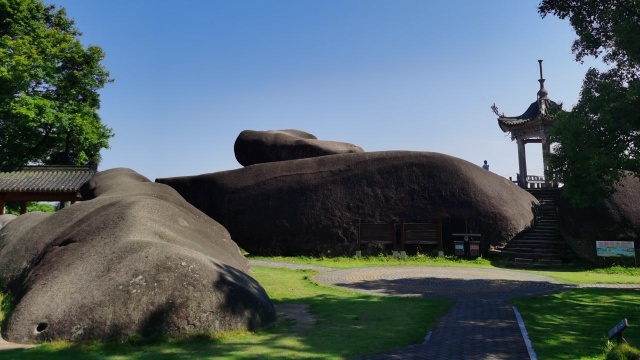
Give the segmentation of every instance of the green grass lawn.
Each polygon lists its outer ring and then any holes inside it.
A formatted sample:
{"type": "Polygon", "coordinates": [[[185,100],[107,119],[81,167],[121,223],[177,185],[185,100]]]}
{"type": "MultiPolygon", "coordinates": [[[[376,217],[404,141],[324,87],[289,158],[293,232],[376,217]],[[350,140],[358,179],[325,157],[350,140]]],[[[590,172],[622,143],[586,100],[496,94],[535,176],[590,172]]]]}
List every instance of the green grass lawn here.
{"type": "Polygon", "coordinates": [[[378,256],[356,257],[311,257],[307,256],[285,257],[276,256],[272,257],[252,256],[246,256],[250,259],[292,263],[313,265],[329,267],[339,269],[343,269],[363,267],[394,266],[419,265],[420,266],[449,266],[472,267],[494,267],[491,261],[483,258],[479,258],[472,260],[466,260],[453,256],[434,257],[425,255],[412,255],[408,256],[404,259],[395,258],[389,255],[380,255],[378,256]]]}
{"type": "Polygon", "coordinates": [[[526,270],[507,268],[499,261],[482,258],[471,260],[465,260],[454,256],[436,257],[421,255],[412,255],[403,260],[394,258],[392,256],[352,257],[321,258],[300,256],[296,257],[259,257],[247,256],[251,259],[314,265],[339,269],[363,267],[392,266],[440,266],[463,267],[475,267],[504,269],[514,271],[523,271],[551,277],[562,282],[573,284],[596,284],[600,283],[621,284],[640,284],[640,268],[633,268],[618,266],[614,266],[606,268],[598,268],[585,264],[566,265],[532,270],[526,270]]]}
{"type": "Polygon", "coordinates": [[[433,328],[438,317],[446,313],[453,303],[447,300],[399,297],[381,297],[365,295],[327,286],[317,285],[308,279],[315,273],[308,270],[292,270],[255,267],[251,275],[261,283],[275,304],[288,303],[308,304],[309,310],[316,318],[316,325],[296,334],[292,329],[293,321],[284,319],[268,329],[255,333],[241,332],[207,335],[185,340],[169,340],[156,344],[138,344],[134,343],[116,344],[95,343],[75,345],[64,343],[56,343],[25,350],[10,350],[0,353],[0,358],[21,359],[142,359],[146,360],[175,359],[346,359],[422,342],[427,332],[433,328]]]}
{"type": "Polygon", "coordinates": [[[539,359],[604,359],[604,353],[607,348],[607,332],[625,317],[629,320],[629,327],[624,332],[625,339],[632,345],[636,347],[640,346],[640,291],[634,290],[612,289],[580,289],[559,294],[542,297],[518,299],[511,301],[521,313],[534,348],[539,359]]]}
{"type": "MultiPolygon", "coordinates": [[[[398,297],[379,297],[361,294],[312,282],[313,271],[255,267],[251,275],[261,283],[275,304],[293,303],[306,304],[316,320],[316,325],[298,332],[293,331],[293,321],[280,318],[275,325],[258,332],[233,332],[201,335],[186,339],[174,339],[146,345],[139,340],[121,344],[95,342],[82,344],[55,343],[24,350],[12,350],[0,353],[0,358],[15,359],[176,359],[345,359],[379,352],[421,342],[428,331],[434,327],[438,317],[447,312],[453,302],[444,300],[398,297]]],[[[628,318],[630,325],[624,336],[634,346],[640,345],[640,291],[632,290],[595,289],[583,289],[550,296],[513,300],[524,319],[539,359],[603,359],[607,344],[605,333],[623,318],[628,318]]],[[[499,268],[498,263],[483,259],[469,261],[451,257],[433,258],[422,256],[411,256],[404,260],[394,259],[390,255],[364,258],[255,258],[265,260],[292,262],[338,268],[415,265],[434,266],[455,266],[499,268]]],[[[543,270],[528,271],[548,276],[570,283],[640,283],[640,269],[619,267],[596,269],[583,264],[543,270]]]]}

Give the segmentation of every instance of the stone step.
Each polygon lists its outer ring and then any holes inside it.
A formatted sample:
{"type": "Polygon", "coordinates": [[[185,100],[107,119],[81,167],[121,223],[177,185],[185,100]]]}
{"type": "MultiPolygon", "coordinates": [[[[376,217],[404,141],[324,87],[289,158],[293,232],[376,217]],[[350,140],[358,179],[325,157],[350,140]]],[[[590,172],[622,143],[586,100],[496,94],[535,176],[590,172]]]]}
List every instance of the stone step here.
{"type": "Polygon", "coordinates": [[[508,252],[513,253],[531,253],[533,249],[532,247],[511,246],[510,246],[505,248],[502,250],[508,252]]]}
{"type": "Polygon", "coordinates": [[[556,214],[552,214],[550,213],[548,214],[542,213],[537,216],[537,221],[539,222],[543,221],[548,222],[554,222],[558,223],[558,218],[556,214]]]}
{"type": "Polygon", "coordinates": [[[560,258],[564,257],[564,251],[551,251],[539,252],[530,251],[532,252],[526,251],[511,251],[504,248],[501,253],[509,257],[509,258],[522,257],[537,259],[542,257],[547,258],[560,258]]]}
{"type": "Polygon", "coordinates": [[[534,263],[533,259],[525,258],[516,258],[507,262],[507,266],[521,268],[528,268],[532,267],[534,263]]]}
{"type": "Polygon", "coordinates": [[[525,242],[518,242],[514,243],[511,243],[504,248],[507,249],[528,248],[531,249],[559,249],[561,250],[566,248],[565,244],[557,243],[545,243],[525,242]]]}
{"type": "Polygon", "coordinates": [[[559,218],[556,210],[555,201],[558,193],[558,189],[543,188],[539,189],[528,189],[526,190],[539,200],[540,205],[537,209],[536,216],[536,221],[534,226],[510,241],[499,253],[508,258],[507,265],[521,268],[536,267],[546,267],[558,265],[562,265],[563,260],[570,258],[572,253],[565,241],[558,237],[559,218]]]}
{"type": "Polygon", "coordinates": [[[529,246],[542,245],[552,245],[565,244],[562,240],[552,239],[547,239],[541,238],[537,239],[529,238],[526,239],[524,238],[520,239],[515,239],[509,242],[509,244],[529,244],[529,246]]]}
{"type": "Polygon", "coordinates": [[[544,230],[548,231],[552,230],[555,231],[558,229],[558,225],[557,224],[553,225],[549,224],[544,224],[540,226],[537,225],[531,228],[530,231],[539,230],[544,230]]]}
{"type": "Polygon", "coordinates": [[[559,259],[538,259],[533,265],[533,267],[544,268],[546,268],[552,266],[560,266],[563,264],[563,260],[559,259]]]}
{"type": "Polygon", "coordinates": [[[517,238],[515,238],[511,241],[518,240],[543,240],[552,241],[557,239],[557,237],[555,233],[536,233],[532,234],[529,234],[521,236],[517,238]]]}
{"type": "Polygon", "coordinates": [[[522,238],[514,239],[509,243],[564,243],[563,241],[556,238],[557,237],[545,236],[535,236],[531,237],[524,237],[522,238]]]}
{"type": "Polygon", "coordinates": [[[527,237],[533,235],[538,235],[555,236],[557,229],[545,228],[540,229],[534,228],[533,228],[519,235],[518,238],[527,237]]]}

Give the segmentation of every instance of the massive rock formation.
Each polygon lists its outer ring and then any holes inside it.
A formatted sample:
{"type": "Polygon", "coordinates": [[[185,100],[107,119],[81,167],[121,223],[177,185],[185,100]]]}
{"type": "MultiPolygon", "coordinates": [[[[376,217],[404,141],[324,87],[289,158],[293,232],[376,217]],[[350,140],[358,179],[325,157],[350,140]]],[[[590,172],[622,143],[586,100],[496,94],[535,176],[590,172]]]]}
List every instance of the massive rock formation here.
{"type": "MultiPolygon", "coordinates": [[[[596,241],[602,240],[613,241],[617,240],[626,241],[635,241],[640,234],[640,181],[629,174],[616,188],[616,192],[609,198],[599,204],[582,208],[576,208],[565,196],[560,196],[557,203],[560,220],[560,230],[563,237],[578,256],[583,259],[593,263],[597,263],[596,246],[596,241]]],[[[601,260],[620,263],[620,258],[610,258],[601,260]]],[[[633,264],[633,259],[626,263],[633,264]]],[[[636,250],[640,244],[636,243],[636,250]]]]}
{"type": "Polygon", "coordinates": [[[461,159],[437,153],[423,152],[391,151],[344,154],[253,165],[241,169],[195,176],[159,179],[155,181],[172,186],[189,202],[225,226],[241,247],[251,253],[292,255],[305,254],[352,254],[356,243],[358,222],[419,222],[435,218],[443,219],[445,250],[453,253],[451,233],[482,232],[485,249],[489,243],[503,243],[530,225],[533,219],[532,208],[538,204],[535,198],[506,179],[461,159]]]}
{"type": "Polygon", "coordinates": [[[352,144],[340,142],[319,140],[313,135],[304,131],[290,129],[292,130],[280,130],[260,131],[246,130],[241,132],[235,142],[234,146],[234,150],[237,161],[242,165],[245,166],[261,163],[291,160],[337,154],[365,152],[362,148],[352,144]]]}
{"type": "Polygon", "coordinates": [[[17,216],[12,214],[2,214],[4,215],[0,215],[0,228],[4,227],[5,225],[16,218],[17,218],[17,216]]]}
{"type": "Polygon", "coordinates": [[[152,182],[129,169],[114,169],[99,173],[82,188],[83,201],[54,213],[28,213],[13,220],[0,230],[0,286],[15,297],[15,308],[1,330],[6,340],[21,343],[40,342],[48,340],[123,339],[133,334],[178,336],[194,332],[255,328],[276,320],[274,308],[261,286],[247,274],[249,265],[225,228],[189,204],[170,187],[152,182]]]}

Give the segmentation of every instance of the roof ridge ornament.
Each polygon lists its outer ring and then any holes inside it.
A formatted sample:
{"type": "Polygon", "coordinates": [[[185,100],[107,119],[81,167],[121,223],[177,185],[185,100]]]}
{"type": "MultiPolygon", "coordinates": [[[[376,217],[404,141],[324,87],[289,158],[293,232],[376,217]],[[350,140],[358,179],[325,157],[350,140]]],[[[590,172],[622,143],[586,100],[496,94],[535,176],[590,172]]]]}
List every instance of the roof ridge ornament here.
{"type": "Polygon", "coordinates": [[[538,80],[540,84],[540,88],[537,94],[540,100],[541,99],[546,99],[548,96],[548,92],[545,88],[544,85],[545,79],[543,78],[542,65],[543,60],[538,60],[539,66],[540,75],[540,79],[538,80]]]}

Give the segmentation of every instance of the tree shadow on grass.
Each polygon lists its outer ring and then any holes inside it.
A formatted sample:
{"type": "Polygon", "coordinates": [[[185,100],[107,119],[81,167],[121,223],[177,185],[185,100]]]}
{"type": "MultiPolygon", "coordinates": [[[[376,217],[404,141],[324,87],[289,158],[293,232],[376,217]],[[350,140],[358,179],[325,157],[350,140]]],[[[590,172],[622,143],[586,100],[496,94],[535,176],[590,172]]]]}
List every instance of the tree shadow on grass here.
{"type": "Polygon", "coordinates": [[[287,318],[279,319],[273,326],[251,334],[237,336],[227,339],[216,339],[205,336],[182,340],[171,340],[158,344],[135,345],[110,343],[74,344],[58,351],[46,346],[23,350],[10,350],[0,353],[0,358],[15,359],[100,359],[109,358],[150,360],[167,359],[280,359],[284,358],[315,359],[346,359],[379,352],[422,342],[426,334],[435,324],[438,318],[447,312],[452,305],[452,301],[420,298],[379,297],[362,294],[352,294],[347,297],[325,295],[295,299],[296,303],[308,304],[310,312],[316,317],[315,325],[298,332],[293,331],[294,322],[287,318]]]}
{"type": "MultiPolygon", "coordinates": [[[[282,301],[308,304],[309,310],[316,318],[315,325],[301,331],[294,331],[292,321],[286,318],[278,320],[275,325],[255,333],[223,339],[212,338],[207,336],[185,340],[171,340],[158,344],[135,345],[129,344],[75,344],[61,350],[53,350],[46,347],[24,350],[11,350],[0,354],[17,359],[66,359],[71,358],[96,359],[110,357],[147,360],[166,359],[256,359],[308,358],[317,359],[344,359],[373,354],[423,342],[425,335],[434,328],[438,319],[448,311],[456,300],[501,300],[514,297],[543,295],[569,290],[574,286],[537,281],[529,281],[416,277],[365,280],[336,283],[348,291],[320,291],[317,295],[287,299],[282,301]],[[376,296],[360,293],[369,291],[391,296],[376,296]]],[[[308,272],[299,274],[308,279],[308,272]]]]}
{"type": "Polygon", "coordinates": [[[624,318],[628,319],[630,326],[624,332],[625,339],[632,345],[637,347],[640,343],[640,330],[637,326],[640,322],[640,291],[633,289],[578,289],[576,290],[541,298],[535,298],[517,299],[512,301],[518,308],[524,319],[531,339],[540,358],[569,359],[575,359],[583,357],[596,357],[601,356],[607,343],[607,332],[624,318]]]}

